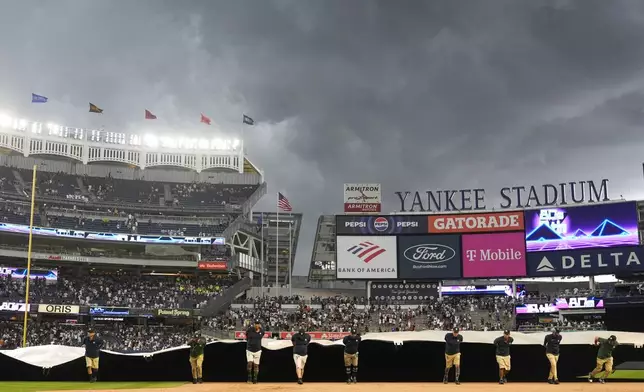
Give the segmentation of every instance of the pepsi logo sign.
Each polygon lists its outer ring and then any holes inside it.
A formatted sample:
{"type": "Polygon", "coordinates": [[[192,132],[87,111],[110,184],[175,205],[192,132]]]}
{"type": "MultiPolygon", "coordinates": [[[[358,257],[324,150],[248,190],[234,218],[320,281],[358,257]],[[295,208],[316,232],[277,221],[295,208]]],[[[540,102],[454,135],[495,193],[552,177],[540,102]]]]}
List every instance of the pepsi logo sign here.
{"type": "Polygon", "coordinates": [[[408,260],[415,263],[430,264],[443,263],[453,259],[456,255],[456,251],[449,246],[438,244],[419,244],[406,249],[403,256],[408,260]]]}
{"type": "Polygon", "coordinates": [[[389,227],[389,223],[387,218],[381,217],[379,217],[374,220],[373,226],[374,224],[374,229],[378,231],[384,231],[388,229],[389,227]]]}

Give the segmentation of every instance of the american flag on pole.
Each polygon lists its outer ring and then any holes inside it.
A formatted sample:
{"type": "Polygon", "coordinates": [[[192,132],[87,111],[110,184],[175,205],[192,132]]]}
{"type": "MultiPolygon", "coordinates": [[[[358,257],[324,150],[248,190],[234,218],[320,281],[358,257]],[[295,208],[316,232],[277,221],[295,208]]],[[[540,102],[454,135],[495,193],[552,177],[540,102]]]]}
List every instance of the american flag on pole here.
{"type": "Polygon", "coordinates": [[[286,197],[280,193],[278,193],[278,202],[277,204],[280,211],[286,212],[290,212],[292,211],[292,207],[289,201],[286,197]]]}

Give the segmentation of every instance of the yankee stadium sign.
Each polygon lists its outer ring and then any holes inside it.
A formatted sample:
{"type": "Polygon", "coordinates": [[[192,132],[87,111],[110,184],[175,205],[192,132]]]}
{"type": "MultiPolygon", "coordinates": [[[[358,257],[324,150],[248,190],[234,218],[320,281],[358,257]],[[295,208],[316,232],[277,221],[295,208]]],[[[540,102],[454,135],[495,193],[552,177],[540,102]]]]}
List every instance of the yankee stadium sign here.
{"type": "MultiPolygon", "coordinates": [[[[607,195],[607,179],[602,179],[598,186],[593,180],[562,183],[556,185],[550,184],[507,187],[501,188],[498,193],[502,200],[497,207],[502,209],[539,207],[598,202],[605,202],[610,200],[607,195]]],[[[400,203],[399,211],[404,212],[416,211],[421,212],[447,212],[484,210],[488,209],[486,202],[486,189],[462,189],[461,190],[407,191],[400,191],[394,192],[400,203]]]]}

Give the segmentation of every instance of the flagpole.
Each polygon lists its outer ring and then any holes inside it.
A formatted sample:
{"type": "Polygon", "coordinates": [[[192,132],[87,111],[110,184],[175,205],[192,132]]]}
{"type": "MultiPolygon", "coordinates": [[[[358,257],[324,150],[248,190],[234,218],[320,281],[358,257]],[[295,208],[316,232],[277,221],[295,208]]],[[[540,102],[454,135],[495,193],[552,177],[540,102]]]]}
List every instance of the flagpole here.
{"type": "Polygon", "coordinates": [[[291,218],[289,221],[289,249],[288,266],[288,270],[289,278],[288,276],[289,288],[289,296],[293,295],[292,294],[292,213],[289,213],[289,217],[291,218]]]}
{"type": "Polygon", "coordinates": [[[34,218],[35,199],[37,174],[37,165],[33,165],[31,194],[30,221],[28,241],[27,266],[25,298],[25,307],[23,317],[23,325],[22,348],[27,347],[27,333],[29,310],[30,306],[29,301],[31,272],[32,250],[34,218]]]}
{"type": "Polygon", "coordinates": [[[275,279],[276,285],[276,290],[278,290],[276,296],[279,296],[279,268],[278,270],[279,264],[279,193],[275,196],[277,196],[276,211],[277,221],[276,228],[277,226],[276,233],[276,254],[275,269],[276,275],[275,279]]]}
{"type": "Polygon", "coordinates": [[[264,241],[264,231],[263,216],[263,212],[260,212],[261,228],[261,240],[260,261],[260,267],[261,289],[261,296],[263,299],[264,295],[264,241]]]}

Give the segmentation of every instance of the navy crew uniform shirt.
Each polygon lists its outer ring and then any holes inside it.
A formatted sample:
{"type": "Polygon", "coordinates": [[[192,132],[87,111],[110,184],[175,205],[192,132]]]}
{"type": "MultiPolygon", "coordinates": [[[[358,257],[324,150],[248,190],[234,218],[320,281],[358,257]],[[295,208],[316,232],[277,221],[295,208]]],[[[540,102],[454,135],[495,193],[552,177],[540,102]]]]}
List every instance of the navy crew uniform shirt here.
{"type": "Polygon", "coordinates": [[[448,333],[445,337],[446,346],[445,347],[445,354],[450,355],[454,355],[460,353],[460,344],[462,343],[463,339],[462,335],[458,334],[455,337],[453,333],[448,333]]]}
{"type": "Polygon", "coordinates": [[[504,336],[502,336],[495,339],[494,344],[496,347],[496,355],[505,357],[510,355],[510,346],[513,342],[513,338],[512,337],[508,337],[507,342],[504,336]]]}
{"type": "Polygon", "coordinates": [[[349,335],[344,337],[343,339],[343,343],[345,346],[344,352],[348,354],[355,354],[358,352],[359,346],[360,341],[361,343],[361,338],[360,336],[356,334],[357,335],[349,335]]]}
{"type": "Polygon", "coordinates": [[[544,345],[546,348],[546,353],[554,355],[559,355],[560,351],[560,345],[562,338],[563,337],[559,334],[550,334],[545,337],[544,341],[544,345]]]}
{"type": "Polygon", "coordinates": [[[308,352],[308,345],[311,340],[311,336],[306,333],[297,333],[292,336],[293,352],[294,354],[302,356],[306,356],[308,352]]]}
{"type": "Polygon", "coordinates": [[[262,347],[261,343],[263,337],[265,333],[264,329],[262,327],[257,333],[254,326],[246,331],[247,351],[254,352],[261,351],[262,347]]]}
{"type": "Polygon", "coordinates": [[[83,341],[83,345],[85,346],[85,356],[91,358],[98,358],[100,353],[100,349],[105,345],[103,340],[96,336],[95,335],[94,339],[90,339],[89,337],[85,337],[83,341]]]}

